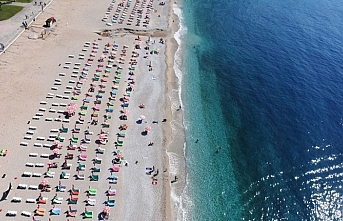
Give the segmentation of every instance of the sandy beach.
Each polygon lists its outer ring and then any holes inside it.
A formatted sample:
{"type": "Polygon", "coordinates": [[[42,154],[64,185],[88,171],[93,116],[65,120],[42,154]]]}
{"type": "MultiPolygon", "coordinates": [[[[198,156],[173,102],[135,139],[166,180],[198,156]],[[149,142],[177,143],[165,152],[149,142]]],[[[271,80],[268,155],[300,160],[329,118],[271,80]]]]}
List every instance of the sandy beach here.
{"type": "MultiPolygon", "coordinates": [[[[168,1],[161,5],[161,1],[87,1],[89,2],[59,0],[51,3],[31,25],[0,57],[0,70],[2,77],[0,88],[3,92],[0,96],[3,104],[0,108],[0,128],[2,148],[8,150],[7,156],[0,158],[1,187],[4,192],[11,182],[12,188],[6,200],[0,202],[0,219],[31,220],[33,215],[38,220],[67,220],[70,209],[77,210],[75,219],[79,220],[92,213],[92,220],[102,220],[103,210],[106,205],[110,208],[109,220],[175,220],[170,196],[171,182],[177,174],[170,173],[166,148],[174,148],[180,144],[171,143],[172,135],[171,122],[178,104],[171,103],[169,95],[178,87],[173,70],[173,60],[177,45],[172,35],[178,28],[177,19],[172,12],[172,3],[168,1]],[[50,28],[44,31],[45,19],[53,17],[57,20],[50,28]],[[67,117],[68,104],[75,107],[75,114],[67,117]],[[79,195],[69,193],[73,186],[79,189],[79,195]],[[48,168],[48,162],[57,164],[57,168],[48,168]],[[48,183],[51,187],[42,189],[42,182],[48,183]],[[37,39],[29,39],[28,36],[37,36],[37,39]],[[9,214],[16,215],[16,219],[7,215],[9,214]],[[65,190],[61,191],[60,186],[65,186],[65,190]],[[76,196],[77,204],[72,203],[76,196]],[[111,205],[115,199],[115,206],[111,205]]],[[[171,185],[184,185],[180,175],[179,181],[171,185]]],[[[182,111],[176,113],[180,121],[182,111]]]]}

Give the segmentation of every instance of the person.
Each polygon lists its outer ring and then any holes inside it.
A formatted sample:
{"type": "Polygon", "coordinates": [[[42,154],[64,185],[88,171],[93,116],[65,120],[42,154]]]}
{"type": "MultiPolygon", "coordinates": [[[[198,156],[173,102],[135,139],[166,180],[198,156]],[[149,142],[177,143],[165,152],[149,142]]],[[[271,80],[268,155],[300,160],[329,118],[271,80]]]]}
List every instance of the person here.
{"type": "Polygon", "coordinates": [[[220,153],[219,152],[221,148],[220,146],[216,151],[216,153],[220,153]]]}
{"type": "Polygon", "coordinates": [[[154,142],[151,142],[147,145],[149,146],[153,146],[154,144],[154,142]]]}
{"type": "Polygon", "coordinates": [[[164,118],[162,121],[162,122],[166,122],[168,120],[164,118]]]}
{"type": "Polygon", "coordinates": [[[198,143],[199,141],[199,139],[196,139],[195,143],[198,143]]]}
{"type": "Polygon", "coordinates": [[[138,161],[136,161],[135,164],[138,164],[138,161]]]}

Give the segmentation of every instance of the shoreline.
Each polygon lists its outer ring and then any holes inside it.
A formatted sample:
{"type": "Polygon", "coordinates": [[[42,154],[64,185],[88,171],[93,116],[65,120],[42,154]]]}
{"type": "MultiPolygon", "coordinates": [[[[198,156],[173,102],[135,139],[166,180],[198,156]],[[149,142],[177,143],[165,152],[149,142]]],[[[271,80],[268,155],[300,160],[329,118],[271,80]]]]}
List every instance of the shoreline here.
{"type": "Polygon", "coordinates": [[[175,1],[170,3],[169,26],[170,24],[171,33],[168,38],[166,52],[166,56],[167,68],[166,72],[167,76],[167,92],[166,96],[167,106],[167,118],[171,120],[165,128],[167,136],[166,144],[167,143],[165,155],[166,155],[169,173],[169,178],[166,183],[167,191],[166,198],[170,205],[166,206],[173,210],[171,219],[166,220],[184,220],[185,218],[183,213],[182,196],[186,187],[186,178],[185,145],[186,145],[185,130],[183,120],[183,109],[180,91],[182,81],[176,74],[176,60],[177,52],[182,49],[175,38],[175,34],[180,30],[180,19],[176,13],[175,15],[174,7],[181,9],[182,1],[175,1]],[[178,178],[178,182],[172,183],[176,175],[178,178]]]}

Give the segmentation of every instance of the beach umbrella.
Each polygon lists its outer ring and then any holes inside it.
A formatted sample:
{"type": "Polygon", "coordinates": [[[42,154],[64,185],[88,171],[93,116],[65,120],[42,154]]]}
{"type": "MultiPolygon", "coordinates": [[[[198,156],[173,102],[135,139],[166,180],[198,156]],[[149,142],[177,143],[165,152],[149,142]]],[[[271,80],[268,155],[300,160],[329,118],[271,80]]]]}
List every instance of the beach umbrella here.
{"type": "Polygon", "coordinates": [[[106,134],[100,134],[99,137],[99,139],[104,139],[106,136],[106,134]]]}
{"type": "Polygon", "coordinates": [[[53,150],[54,155],[55,154],[59,154],[59,150],[60,149],[56,148],[54,149],[53,150]]]}
{"type": "Polygon", "coordinates": [[[54,145],[59,145],[61,143],[57,140],[55,140],[54,143],[54,145]]]}
{"type": "Polygon", "coordinates": [[[110,211],[110,207],[109,206],[105,206],[103,210],[104,213],[109,213],[110,211]]]}
{"type": "Polygon", "coordinates": [[[144,120],[146,117],[143,115],[141,115],[140,118],[142,120],[144,120]]]}
{"type": "Polygon", "coordinates": [[[150,126],[146,126],[145,129],[146,131],[150,131],[151,129],[151,127],[150,126]]]}
{"type": "Polygon", "coordinates": [[[47,179],[43,179],[40,184],[43,186],[49,185],[48,184],[48,180],[47,179]]]}

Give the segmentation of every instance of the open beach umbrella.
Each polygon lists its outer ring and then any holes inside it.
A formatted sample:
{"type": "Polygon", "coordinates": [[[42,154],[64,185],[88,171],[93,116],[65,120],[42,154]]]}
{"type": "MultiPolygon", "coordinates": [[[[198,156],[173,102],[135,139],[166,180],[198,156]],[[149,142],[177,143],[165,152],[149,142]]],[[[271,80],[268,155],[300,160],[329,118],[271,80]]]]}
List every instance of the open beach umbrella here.
{"type": "Polygon", "coordinates": [[[150,126],[146,126],[145,129],[146,131],[150,131],[151,129],[151,127],[150,126]]]}
{"type": "Polygon", "coordinates": [[[110,211],[110,207],[109,206],[105,206],[103,210],[104,213],[109,213],[110,211]]]}
{"type": "Polygon", "coordinates": [[[140,118],[142,120],[144,120],[146,117],[143,115],[141,115],[140,118]]]}
{"type": "Polygon", "coordinates": [[[60,149],[56,148],[54,149],[53,150],[54,155],[55,154],[59,154],[59,150],[60,149]]]}
{"type": "Polygon", "coordinates": [[[49,185],[48,184],[48,180],[47,179],[43,179],[40,184],[43,186],[49,185]]]}

